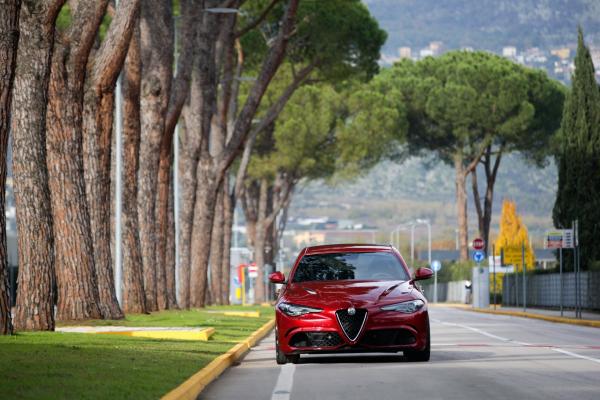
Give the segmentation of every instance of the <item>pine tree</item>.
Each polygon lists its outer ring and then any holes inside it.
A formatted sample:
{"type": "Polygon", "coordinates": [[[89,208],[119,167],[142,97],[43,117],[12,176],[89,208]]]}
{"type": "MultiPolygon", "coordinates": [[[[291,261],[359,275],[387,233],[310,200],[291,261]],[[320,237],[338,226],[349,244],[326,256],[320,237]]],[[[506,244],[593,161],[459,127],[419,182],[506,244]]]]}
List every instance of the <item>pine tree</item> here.
{"type": "MultiPolygon", "coordinates": [[[[579,220],[579,239],[582,269],[589,269],[592,264],[600,262],[600,246],[595,245],[600,233],[600,90],[595,78],[595,69],[588,49],[585,45],[581,28],[578,37],[578,48],[575,60],[575,71],[572,78],[572,89],[566,100],[560,134],[560,147],[556,156],[558,168],[558,190],[553,212],[554,225],[559,228],[570,228],[574,220],[579,220]]],[[[564,265],[567,270],[573,269],[572,259],[568,256],[564,265]]]]}
{"type": "MultiPolygon", "coordinates": [[[[524,242],[525,246],[525,259],[526,269],[530,270],[534,268],[535,260],[533,249],[529,241],[528,229],[519,216],[516,211],[516,206],[515,202],[508,200],[504,200],[501,213],[499,233],[495,243],[495,251],[497,256],[501,254],[501,249],[515,249],[519,252],[524,242]]],[[[521,271],[521,265],[517,264],[514,271],[521,271]]]]}

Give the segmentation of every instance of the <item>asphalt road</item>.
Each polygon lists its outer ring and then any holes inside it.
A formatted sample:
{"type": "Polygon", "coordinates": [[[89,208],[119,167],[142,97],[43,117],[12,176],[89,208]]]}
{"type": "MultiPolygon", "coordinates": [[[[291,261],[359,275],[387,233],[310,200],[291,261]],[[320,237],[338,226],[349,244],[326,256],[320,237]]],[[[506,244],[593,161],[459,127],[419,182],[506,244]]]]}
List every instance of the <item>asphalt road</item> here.
{"type": "Polygon", "coordinates": [[[600,399],[600,329],[521,318],[477,313],[451,308],[435,307],[430,309],[432,348],[431,361],[426,363],[409,363],[399,354],[302,356],[299,364],[276,365],[274,357],[274,338],[272,334],[256,346],[239,365],[231,368],[204,390],[199,399],[271,399],[275,400],[324,399],[482,399],[486,400],[497,399],[600,399]]]}

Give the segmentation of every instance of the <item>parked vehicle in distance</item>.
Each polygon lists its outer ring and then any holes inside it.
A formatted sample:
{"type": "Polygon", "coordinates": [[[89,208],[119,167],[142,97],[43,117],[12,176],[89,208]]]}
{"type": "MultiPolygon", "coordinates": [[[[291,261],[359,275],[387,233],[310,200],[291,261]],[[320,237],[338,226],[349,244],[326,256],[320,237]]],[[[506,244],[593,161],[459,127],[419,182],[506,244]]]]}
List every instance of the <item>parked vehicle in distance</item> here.
{"type": "Polygon", "coordinates": [[[301,354],[348,352],[402,352],[409,361],[428,361],[430,357],[430,335],[427,302],[424,296],[416,286],[414,281],[431,278],[433,272],[427,268],[418,268],[412,278],[406,264],[399,252],[393,246],[349,244],[307,247],[300,252],[287,281],[282,272],[274,272],[269,277],[271,282],[283,285],[276,306],[276,359],[278,364],[297,363],[301,354]]]}

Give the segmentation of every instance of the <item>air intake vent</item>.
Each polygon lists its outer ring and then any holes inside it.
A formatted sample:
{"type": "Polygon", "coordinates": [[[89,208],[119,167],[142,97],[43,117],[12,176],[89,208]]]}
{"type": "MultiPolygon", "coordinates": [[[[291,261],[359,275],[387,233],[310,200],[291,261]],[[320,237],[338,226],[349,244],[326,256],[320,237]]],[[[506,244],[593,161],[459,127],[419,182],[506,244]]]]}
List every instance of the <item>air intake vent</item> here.
{"type": "Polygon", "coordinates": [[[363,309],[356,309],[354,315],[350,315],[347,310],[338,310],[336,314],[338,321],[343,331],[350,341],[356,340],[359,335],[366,320],[367,315],[367,311],[363,309]]]}

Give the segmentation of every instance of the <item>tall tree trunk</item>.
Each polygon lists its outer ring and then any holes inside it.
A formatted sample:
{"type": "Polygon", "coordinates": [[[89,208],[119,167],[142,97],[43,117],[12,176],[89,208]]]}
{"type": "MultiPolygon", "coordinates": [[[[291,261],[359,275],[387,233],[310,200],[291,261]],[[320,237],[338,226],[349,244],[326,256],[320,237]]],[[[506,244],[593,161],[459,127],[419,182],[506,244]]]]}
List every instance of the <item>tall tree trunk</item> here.
{"type": "Polygon", "coordinates": [[[58,292],[57,319],[74,320],[102,317],[99,306],[99,297],[94,263],[90,219],[86,200],[82,146],[83,104],[87,61],[109,0],[101,0],[96,2],[78,2],[74,4],[71,23],[66,41],[58,45],[54,54],[49,89],[49,103],[47,119],[47,156],[54,226],[56,269],[58,292]]]}
{"type": "Polygon", "coordinates": [[[165,263],[166,267],[167,295],[167,309],[177,309],[178,307],[176,295],[176,253],[175,245],[176,241],[175,232],[174,196],[173,186],[174,186],[173,174],[171,174],[169,195],[168,202],[168,208],[167,239],[165,263]]]}
{"type": "Polygon", "coordinates": [[[481,163],[483,163],[486,180],[486,188],[482,207],[477,178],[476,170],[471,172],[473,196],[478,218],[479,233],[485,243],[484,251],[488,255],[489,245],[490,229],[492,216],[493,202],[494,187],[498,170],[504,149],[504,145],[501,145],[492,166],[492,148],[490,144],[486,150],[486,154],[482,158],[481,163]]]}
{"type": "Polygon", "coordinates": [[[94,255],[94,261],[97,278],[101,313],[104,319],[120,319],[124,317],[117,300],[114,281],[111,251],[111,175],[111,148],[114,104],[114,89],[125,59],[134,27],[137,20],[140,0],[123,0],[119,4],[108,31],[99,49],[91,60],[88,68],[91,72],[87,78],[90,82],[85,93],[83,134],[84,168],[87,200],[91,227],[94,255]]]}
{"type": "Polygon", "coordinates": [[[142,131],[140,150],[140,162],[138,174],[138,205],[140,236],[144,273],[144,282],[148,307],[150,311],[159,310],[159,302],[163,309],[166,302],[166,283],[163,278],[157,281],[155,208],[161,141],[163,135],[172,77],[173,53],[172,3],[161,0],[149,0],[143,3],[141,13],[141,43],[142,77],[141,87],[142,131]]]}
{"type": "Polygon", "coordinates": [[[256,226],[256,232],[254,246],[254,260],[256,264],[258,272],[255,285],[255,302],[259,304],[265,301],[264,267],[265,265],[265,247],[267,239],[268,228],[266,218],[267,218],[269,197],[269,185],[267,179],[265,178],[260,180],[260,187],[258,205],[258,216],[256,226]]]}
{"type": "Polygon", "coordinates": [[[225,305],[229,305],[230,285],[231,261],[232,230],[234,215],[234,202],[230,193],[229,192],[229,178],[226,177],[223,184],[223,253],[221,267],[221,282],[222,292],[221,303],[225,305]]]}
{"type": "MultiPolygon", "coordinates": [[[[261,68],[256,81],[251,89],[231,131],[225,147],[220,153],[210,154],[208,150],[208,139],[211,132],[211,124],[219,105],[217,92],[216,39],[224,34],[217,29],[219,20],[213,16],[206,16],[199,37],[199,84],[202,91],[201,122],[202,142],[197,174],[197,187],[194,211],[194,223],[191,240],[191,302],[193,306],[203,306],[206,293],[206,277],[209,257],[207,247],[210,247],[211,231],[217,194],[227,170],[238,154],[249,133],[252,122],[265,92],[284,58],[286,47],[295,25],[295,16],[298,8],[299,0],[290,0],[281,21],[280,30],[261,68]]],[[[215,0],[204,4],[208,6],[221,4],[215,0]]],[[[222,135],[226,130],[220,129],[222,135]]],[[[227,26],[223,23],[220,27],[227,26]]]]}
{"type": "MultiPolygon", "coordinates": [[[[158,180],[156,207],[157,228],[159,233],[164,232],[167,225],[169,216],[167,214],[169,186],[170,179],[166,177],[172,175],[172,151],[175,129],[190,90],[190,84],[196,51],[198,26],[202,23],[202,5],[200,1],[190,0],[181,0],[181,12],[182,18],[178,36],[180,41],[174,45],[182,50],[177,61],[177,74],[174,80],[170,94],[164,130],[161,141],[158,180]]],[[[167,241],[173,239],[163,234],[157,234],[157,253],[156,258],[159,266],[168,257],[164,253],[167,249],[167,241]]]]}
{"type": "Polygon", "coordinates": [[[190,288],[190,305],[193,307],[204,307],[207,288],[207,273],[209,258],[216,198],[219,185],[214,173],[214,165],[209,158],[204,157],[199,160],[196,173],[197,181],[196,197],[194,209],[194,215],[191,239],[191,266],[190,273],[191,277],[190,288]]]}
{"type": "Polygon", "coordinates": [[[22,7],[20,18],[20,45],[18,49],[17,66],[15,75],[12,128],[14,193],[17,213],[17,225],[19,280],[14,325],[17,330],[54,330],[54,282],[55,278],[53,245],[54,241],[52,215],[46,158],[46,117],[50,71],[54,42],[54,29],[56,17],[65,0],[38,2],[25,2],[22,7]]]}
{"type": "Polygon", "coordinates": [[[83,169],[81,125],[82,119],[82,102],[79,97],[82,93],[78,88],[70,89],[69,84],[64,78],[66,71],[61,59],[66,56],[66,50],[62,49],[59,53],[54,55],[54,64],[52,70],[49,94],[50,98],[47,121],[47,155],[54,226],[56,269],[58,292],[58,305],[57,318],[61,320],[71,320],[100,318],[98,287],[95,273],[89,216],[87,207],[83,169]]]}
{"type": "Polygon", "coordinates": [[[145,293],[143,282],[143,269],[139,233],[137,199],[137,178],[141,129],[140,124],[140,95],[141,67],[139,33],[139,27],[137,27],[130,44],[126,60],[123,78],[123,189],[122,196],[123,200],[122,213],[123,262],[123,310],[127,313],[147,313],[145,293]]]}
{"type": "Polygon", "coordinates": [[[223,249],[224,221],[223,214],[224,210],[223,201],[224,194],[222,189],[218,191],[215,207],[215,213],[213,223],[211,243],[210,254],[210,265],[211,291],[213,303],[218,305],[222,304],[222,288],[222,267],[223,249]]]}
{"type": "Polygon", "coordinates": [[[459,243],[459,259],[462,261],[468,261],[468,232],[467,209],[467,200],[466,183],[465,168],[463,164],[463,156],[461,151],[457,151],[454,157],[455,172],[456,200],[457,214],[459,243]]]}
{"type": "Polygon", "coordinates": [[[10,298],[8,288],[5,207],[5,193],[4,189],[6,180],[6,158],[11,115],[10,112],[19,34],[19,22],[20,0],[6,0],[0,10],[0,76],[4,77],[0,81],[0,187],[2,191],[0,195],[0,314],[0,335],[12,334],[12,323],[10,315],[10,298]]]}
{"type": "Polygon", "coordinates": [[[180,163],[181,189],[181,205],[179,219],[180,232],[179,237],[179,306],[187,310],[190,306],[191,258],[191,241],[197,185],[196,175],[201,141],[201,136],[198,130],[201,123],[201,94],[198,82],[198,75],[196,70],[193,75],[189,98],[189,104],[183,109],[184,125],[180,130],[182,139],[180,163]]]}

